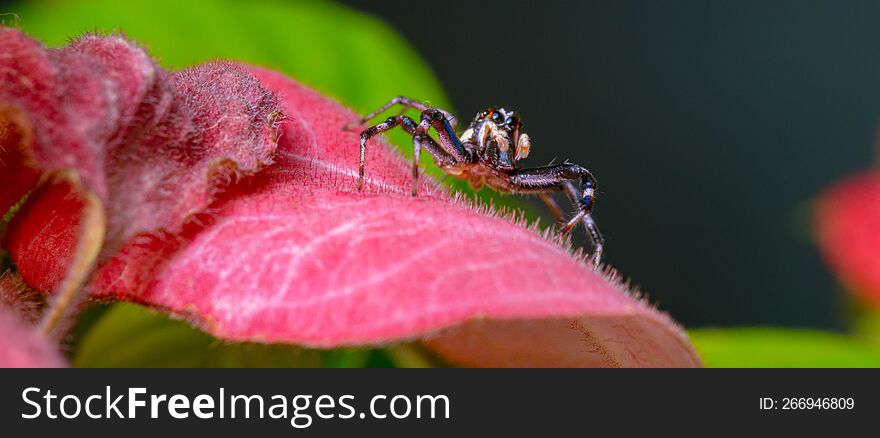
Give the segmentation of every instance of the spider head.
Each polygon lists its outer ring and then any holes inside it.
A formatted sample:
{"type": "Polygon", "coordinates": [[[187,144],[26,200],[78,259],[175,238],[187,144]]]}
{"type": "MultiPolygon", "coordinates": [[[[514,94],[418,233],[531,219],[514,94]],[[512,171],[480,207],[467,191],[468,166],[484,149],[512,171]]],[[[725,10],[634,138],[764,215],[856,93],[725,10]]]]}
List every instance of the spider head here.
{"type": "Polygon", "coordinates": [[[520,125],[520,121],[514,111],[510,111],[503,108],[488,107],[477,114],[474,121],[483,121],[492,123],[510,131],[517,129],[520,125]]]}
{"type": "Polygon", "coordinates": [[[462,136],[462,141],[473,141],[484,147],[492,141],[502,152],[506,153],[512,145],[515,149],[515,160],[519,160],[527,157],[531,146],[529,136],[522,131],[522,123],[514,111],[501,108],[489,107],[477,114],[470,126],[462,136]]]}

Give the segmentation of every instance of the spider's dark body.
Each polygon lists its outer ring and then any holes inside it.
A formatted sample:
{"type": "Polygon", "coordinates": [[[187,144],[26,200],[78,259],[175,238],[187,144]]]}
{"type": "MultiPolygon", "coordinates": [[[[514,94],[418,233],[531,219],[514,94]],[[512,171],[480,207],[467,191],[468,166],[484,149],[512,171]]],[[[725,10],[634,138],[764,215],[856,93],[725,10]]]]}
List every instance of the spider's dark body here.
{"type": "Polygon", "coordinates": [[[583,223],[592,241],[594,249],[593,258],[596,262],[600,260],[603,248],[603,240],[590,214],[592,210],[597,182],[589,171],[578,165],[566,162],[561,164],[532,168],[517,167],[518,161],[527,157],[531,147],[531,141],[518,117],[513,111],[491,107],[477,114],[466,130],[459,137],[455,131],[457,121],[450,113],[404,97],[397,97],[359,121],[357,126],[362,126],[397,103],[421,111],[420,123],[403,114],[387,118],[384,122],[362,130],[360,138],[360,164],[358,185],[359,191],[363,184],[366,144],[369,138],[399,125],[413,137],[414,151],[412,195],[417,195],[420,151],[424,148],[433,156],[436,165],[449,175],[468,180],[475,189],[485,185],[501,192],[538,194],[559,220],[565,220],[561,233],[568,233],[578,222],[583,223]],[[563,190],[578,210],[568,221],[548,192],[563,190]],[[436,140],[427,133],[432,127],[437,133],[436,140]]]}

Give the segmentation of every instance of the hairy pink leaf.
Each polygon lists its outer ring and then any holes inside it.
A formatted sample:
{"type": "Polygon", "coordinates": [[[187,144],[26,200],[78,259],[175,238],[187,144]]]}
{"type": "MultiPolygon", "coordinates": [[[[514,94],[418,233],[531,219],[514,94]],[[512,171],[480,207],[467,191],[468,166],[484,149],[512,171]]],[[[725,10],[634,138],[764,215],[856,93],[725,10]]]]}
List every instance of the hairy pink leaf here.
{"type": "MultiPolygon", "coordinates": [[[[76,171],[86,188],[97,193],[106,204],[115,227],[111,235],[118,235],[120,241],[140,231],[161,228],[178,229],[182,219],[206,206],[213,199],[210,172],[219,169],[226,173],[231,165],[252,171],[269,162],[274,149],[272,122],[277,110],[275,96],[260,86],[254,78],[229,63],[209,63],[170,75],[156,65],[143,50],[121,36],[101,37],[86,34],[61,50],[50,50],[14,29],[1,28],[0,48],[4,54],[0,59],[0,105],[17,110],[17,118],[4,117],[5,125],[23,121],[29,126],[15,131],[33,132],[33,139],[26,147],[36,166],[44,170],[71,169],[76,171]]],[[[4,176],[14,168],[3,160],[4,176]]]]}
{"type": "Polygon", "coordinates": [[[25,282],[17,273],[8,270],[0,274],[0,308],[5,308],[6,310],[16,314],[20,319],[30,323],[35,323],[38,318],[43,296],[38,292],[28,286],[25,282]]]}
{"type": "Polygon", "coordinates": [[[80,190],[75,184],[65,180],[58,180],[45,183],[36,188],[30,195],[27,202],[22,205],[16,216],[16,220],[11,221],[2,240],[2,247],[7,250],[20,268],[21,276],[30,287],[40,291],[51,291],[61,281],[67,270],[67,266],[77,243],[78,233],[84,201],[80,190]]]}
{"type": "Polygon", "coordinates": [[[31,323],[36,316],[33,301],[33,293],[14,274],[8,272],[0,274],[0,368],[49,367],[65,367],[65,362],[56,349],[46,338],[38,334],[31,323]]]}
{"type": "Polygon", "coordinates": [[[93,287],[97,296],[130,300],[156,306],[185,317],[223,339],[294,343],[311,346],[369,345],[419,338],[452,361],[476,366],[696,366],[701,363],[680,329],[661,313],[629,295],[618,281],[607,277],[537,232],[450,198],[431,181],[423,180],[420,197],[409,197],[409,166],[378,140],[369,150],[365,193],[356,192],[358,134],[339,129],[357,116],[275,72],[252,70],[267,86],[281,95],[287,120],[283,121],[275,164],[227,191],[198,231],[174,236],[159,236],[131,244],[105,265],[93,287]]]}
{"type": "Polygon", "coordinates": [[[339,129],[357,116],[275,72],[252,70],[265,86],[233,64],[211,63],[168,75],[124,38],[88,36],[61,50],[48,50],[16,31],[2,30],[0,48],[14,56],[0,57],[0,105],[4,138],[16,147],[4,148],[4,178],[16,171],[26,183],[0,197],[7,203],[39,176],[71,168],[79,178],[43,179],[9,225],[4,241],[26,281],[47,290],[60,280],[78,239],[79,209],[91,191],[105,204],[109,225],[103,263],[89,286],[94,297],[125,299],[168,310],[225,339],[294,343],[312,346],[370,345],[418,338],[452,361],[476,366],[695,366],[701,363],[680,329],[669,318],[627,293],[617,280],[597,271],[569,250],[538,232],[450,197],[429,179],[422,180],[420,197],[409,197],[409,165],[377,140],[369,150],[366,193],[356,192],[357,134],[339,129]],[[273,91],[280,94],[287,119],[276,131],[278,108],[273,91]]]}
{"type": "Polygon", "coordinates": [[[27,146],[30,142],[30,131],[24,118],[20,111],[11,107],[4,107],[0,101],[0,188],[0,215],[4,214],[22,198],[38,181],[39,173],[34,164],[32,158],[28,156],[27,146]]]}
{"type": "Polygon", "coordinates": [[[875,170],[850,177],[826,190],[819,198],[816,219],[816,227],[819,245],[831,269],[854,291],[876,306],[880,306],[880,232],[880,175],[875,170]]]}
{"type": "Polygon", "coordinates": [[[67,365],[54,346],[32,328],[24,324],[5,308],[0,307],[0,368],[29,368],[62,367],[67,365]]]}
{"type": "MultiPolygon", "coordinates": [[[[182,231],[185,225],[211,204],[218,192],[237,178],[260,170],[271,161],[275,147],[275,118],[279,115],[276,95],[260,86],[257,80],[231,63],[211,62],[171,74],[158,67],[145,52],[124,37],[85,35],[62,49],[48,49],[17,30],[0,27],[0,187],[0,212],[4,212],[37,183],[38,179],[63,170],[73,175],[71,183],[97,195],[104,206],[108,227],[103,249],[104,259],[140,234],[182,231]]],[[[66,266],[79,240],[76,218],[59,217],[55,200],[63,189],[39,189],[15,217],[4,240],[4,247],[13,247],[12,256],[30,285],[48,292],[65,273],[55,268],[66,266]]],[[[79,187],[70,187],[70,192],[80,192],[79,187]]]]}

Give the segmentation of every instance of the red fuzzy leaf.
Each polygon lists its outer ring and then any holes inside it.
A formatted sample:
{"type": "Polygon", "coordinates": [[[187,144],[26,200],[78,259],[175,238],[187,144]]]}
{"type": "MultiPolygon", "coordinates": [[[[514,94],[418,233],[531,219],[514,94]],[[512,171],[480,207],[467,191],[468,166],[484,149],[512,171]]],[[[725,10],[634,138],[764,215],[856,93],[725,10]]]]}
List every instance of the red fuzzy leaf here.
{"type": "Polygon", "coordinates": [[[19,319],[31,323],[35,323],[39,316],[39,308],[41,307],[43,295],[29,287],[19,275],[10,271],[0,273],[0,308],[4,308],[8,311],[16,314],[19,319]]]}
{"type": "Polygon", "coordinates": [[[26,122],[20,111],[11,107],[4,107],[0,102],[0,187],[4,188],[0,192],[0,217],[20,201],[30,188],[35,185],[39,177],[39,172],[28,153],[26,145],[30,143],[30,131],[26,127],[26,122]]]}
{"type": "Polygon", "coordinates": [[[469,366],[695,366],[701,363],[679,328],[664,315],[627,294],[622,287],[534,231],[450,199],[431,182],[424,181],[419,198],[409,197],[409,165],[377,141],[368,151],[367,193],[356,193],[357,134],[339,129],[357,116],[277,73],[255,70],[264,83],[283,96],[285,115],[275,164],[230,191],[214,209],[204,228],[188,235],[166,236],[129,245],[102,269],[95,287],[97,295],[138,301],[182,315],[223,339],[294,343],[321,347],[374,344],[421,337],[446,357],[469,366]],[[143,272],[160,271],[153,281],[145,282],[143,272]]]}
{"type": "MultiPolygon", "coordinates": [[[[452,199],[428,179],[423,180],[420,197],[409,197],[409,165],[377,141],[369,149],[366,193],[355,191],[358,135],[339,129],[357,116],[277,73],[253,70],[263,83],[281,96],[287,120],[281,127],[277,152],[274,144],[275,96],[232,64],[214,63],[168,75],[123,38],[88,37],[60,51],[47,51],[16,31],[0,32],[0,48],[17,56],[0,58],[0,73],[16,84],[0,83],[0,108],[11,108],[26,119],[4,117],[21,141],[37,126],[42,127],[22,149],[39,170],[74,169],[86,191],[96,192],[105,204],[109,226],[103,262],[90,287],[94,297],[134,300],[184,316],[221,338],[325,346],[377,344],[418,337],[449,359],[472,366],[697,366],[700,361],[680,329],[664,315],[626,293],[624,288],[537,232],[452,199]]],[[[77,203],[83,190],[69,178],[68,185],[52,181],[36,189],[10,225],[4,241],[27,282],[48,289],[61,278],[73,248],[64,242],[77,242],[77,203]]]]}
{"type": "Polygon", "coordinates": [[[5,308],[0,307],[0,368],[26,368],[65,367],[65,362],[54,346],[36,332],[17,318],[5,308]]]}
{"type": "MultiPolygon", "coordinates": [[[[95,193],[104,204],[108,225],[103,251],[105,259],[138,234],[182,231],[184,224],[210,205],[217,193],[240,176],[253,173],[270,163],[275,147],[275,121],[279,109],[275,95],[259,85],[255,78],[231,63],[210,63],[171,74],[159,68],[144,51],[123,37],[85,35],[63,49],[49,50],[17,30],[0,27],[0,137],[0,213],[19,200],[24,193],[36,184],[39,175],[67,169],[86,191],[95,193]]],[[[73,234],[78,220],[56,217],[60,207],[53,204],[64,188],[51,193],[35,193],[14,220],[4,241],[30,285],[48,292],[64,274],[55,268],[66,264],[79,238],[73,234]],[[49,255],[58,255],[47,262],[37,263],[34,259],[49,255]],[[13,230],[21,230],[25,235],[12,236],[13,230]],[[64,221],[71,229],[59,227],[64,221]],[[39,236],[26,235],[39,230],[39,236]]]]}
{"type": "Polygon", "coordinates": [[[25,203],[8,226],[1,246],[9,251],[12,258],[20,268],[21,276],[30,287],[40,291],[51,291],[63,279],[77,244],[77,233],[81,220],[81,214],[84,204],[81,192],[74,184],[67,180],[60,180],[44,184],[33,191],[29,197],[29,202],[25,203]]]}
{"type": "Polygon", "coordinates": [[[872,171],[851,177],[831,187],[820,196],[817,209],[816,224],[819,245],[830,267],[852,290],[865,298],[876,306],[880,306],[880,174],[872,171]]]}
{"type": "Polygon", "coordinates": [[[34,295],[13,273],[0,273],[0,368],[49,367],[65,367],[65,362],[55,347],[44,337],[38,334],[31,324],[36,317],[34,295]]]}

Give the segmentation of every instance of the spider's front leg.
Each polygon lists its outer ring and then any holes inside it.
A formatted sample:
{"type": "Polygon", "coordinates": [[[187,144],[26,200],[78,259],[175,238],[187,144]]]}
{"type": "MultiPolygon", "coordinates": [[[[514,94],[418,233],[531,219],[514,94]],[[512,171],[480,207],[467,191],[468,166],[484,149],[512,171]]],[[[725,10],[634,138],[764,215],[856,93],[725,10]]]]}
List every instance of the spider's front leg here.
{"type": "Polygon", "coordinates": [[[436,163],[440,166],[448,165],[455,161],[455,158],[449,154],[429,136],[424,133],[420,135],[417,132],[419,126],[410,118],[406,116],[394,116],[387,119],[383,122],[368,128],[361,132],[360,137],[360,157],[358,181],[357,185],[358,191],[362,191],[365,171],[365,166],[366,144],[369,139],[374,136],[398,126],[414,137],[414,153],[413,186],[412,192],[414,197],[417,193],[418,179],[418,162],[421,148],[423,147],[431,153],[436,163]]]}
{"type": "Polygon", "coordinates": [[[588,170],[576,164],[565,163],[557,165],[528,169],[519,169],[513,172],[509,178],[510,188],[514,191],[522,193],[539,193],[547,201],[546,191],[564,190],[569,198],[577,209],[575,215],[567,221],[560,231],[563,235],[567,233],[579,222],[583,223],[594,247],[593,259],[597,264],[601,259],[604,244],[604,240],[591,216],[597,182],[588,170]]]}
{"type": "MultiPolygon", "coordinates": [[[[404,96],[397,96],[378,109],[367,115],[357,121],[344,125],[342,129],[351,130],[357,127],[362,126],[379,115],[383,113],[395,105],[402,105],[402,109],[398,116],[401,116],[407,109],[411,108],[420,111],[424,111],[430,108],[423,103],[404,96]]],[[[444,110],[440,110],[454,128],[457,124],[456,118],[450,113],[444,110]]]]}
{"type": "Polygon", "coordinates": [[[406,116],[390,117],[383,122],[367,128],[360,133],[360,141],[359,170],[357,185],[358,192],[362,190],[363,186],[365,170],[366,144],[369,139],[374,136],[389,130],[397,126],[402,126],[403,129],[410,134],[414,133],[417,126],[413,120],[406,116]]]}
{"type": "Polygon", "coordinates": [[[434,158],[436,164],[442,168],[458,162],[468,161],[471,157],[470,153],[464,146],[456,135],[454,128],[448,119],[447,112],[434,108],[429,108],[422,112],[420,122],[413,133],[414,141],[414,149],[412,175],[412,195],[417,196],[419,173],[418,165],[421,147],[426,147],[434,158]],[[433,127],[438,134],[439,147],[428,134],[428,130],[433,127]]]}

